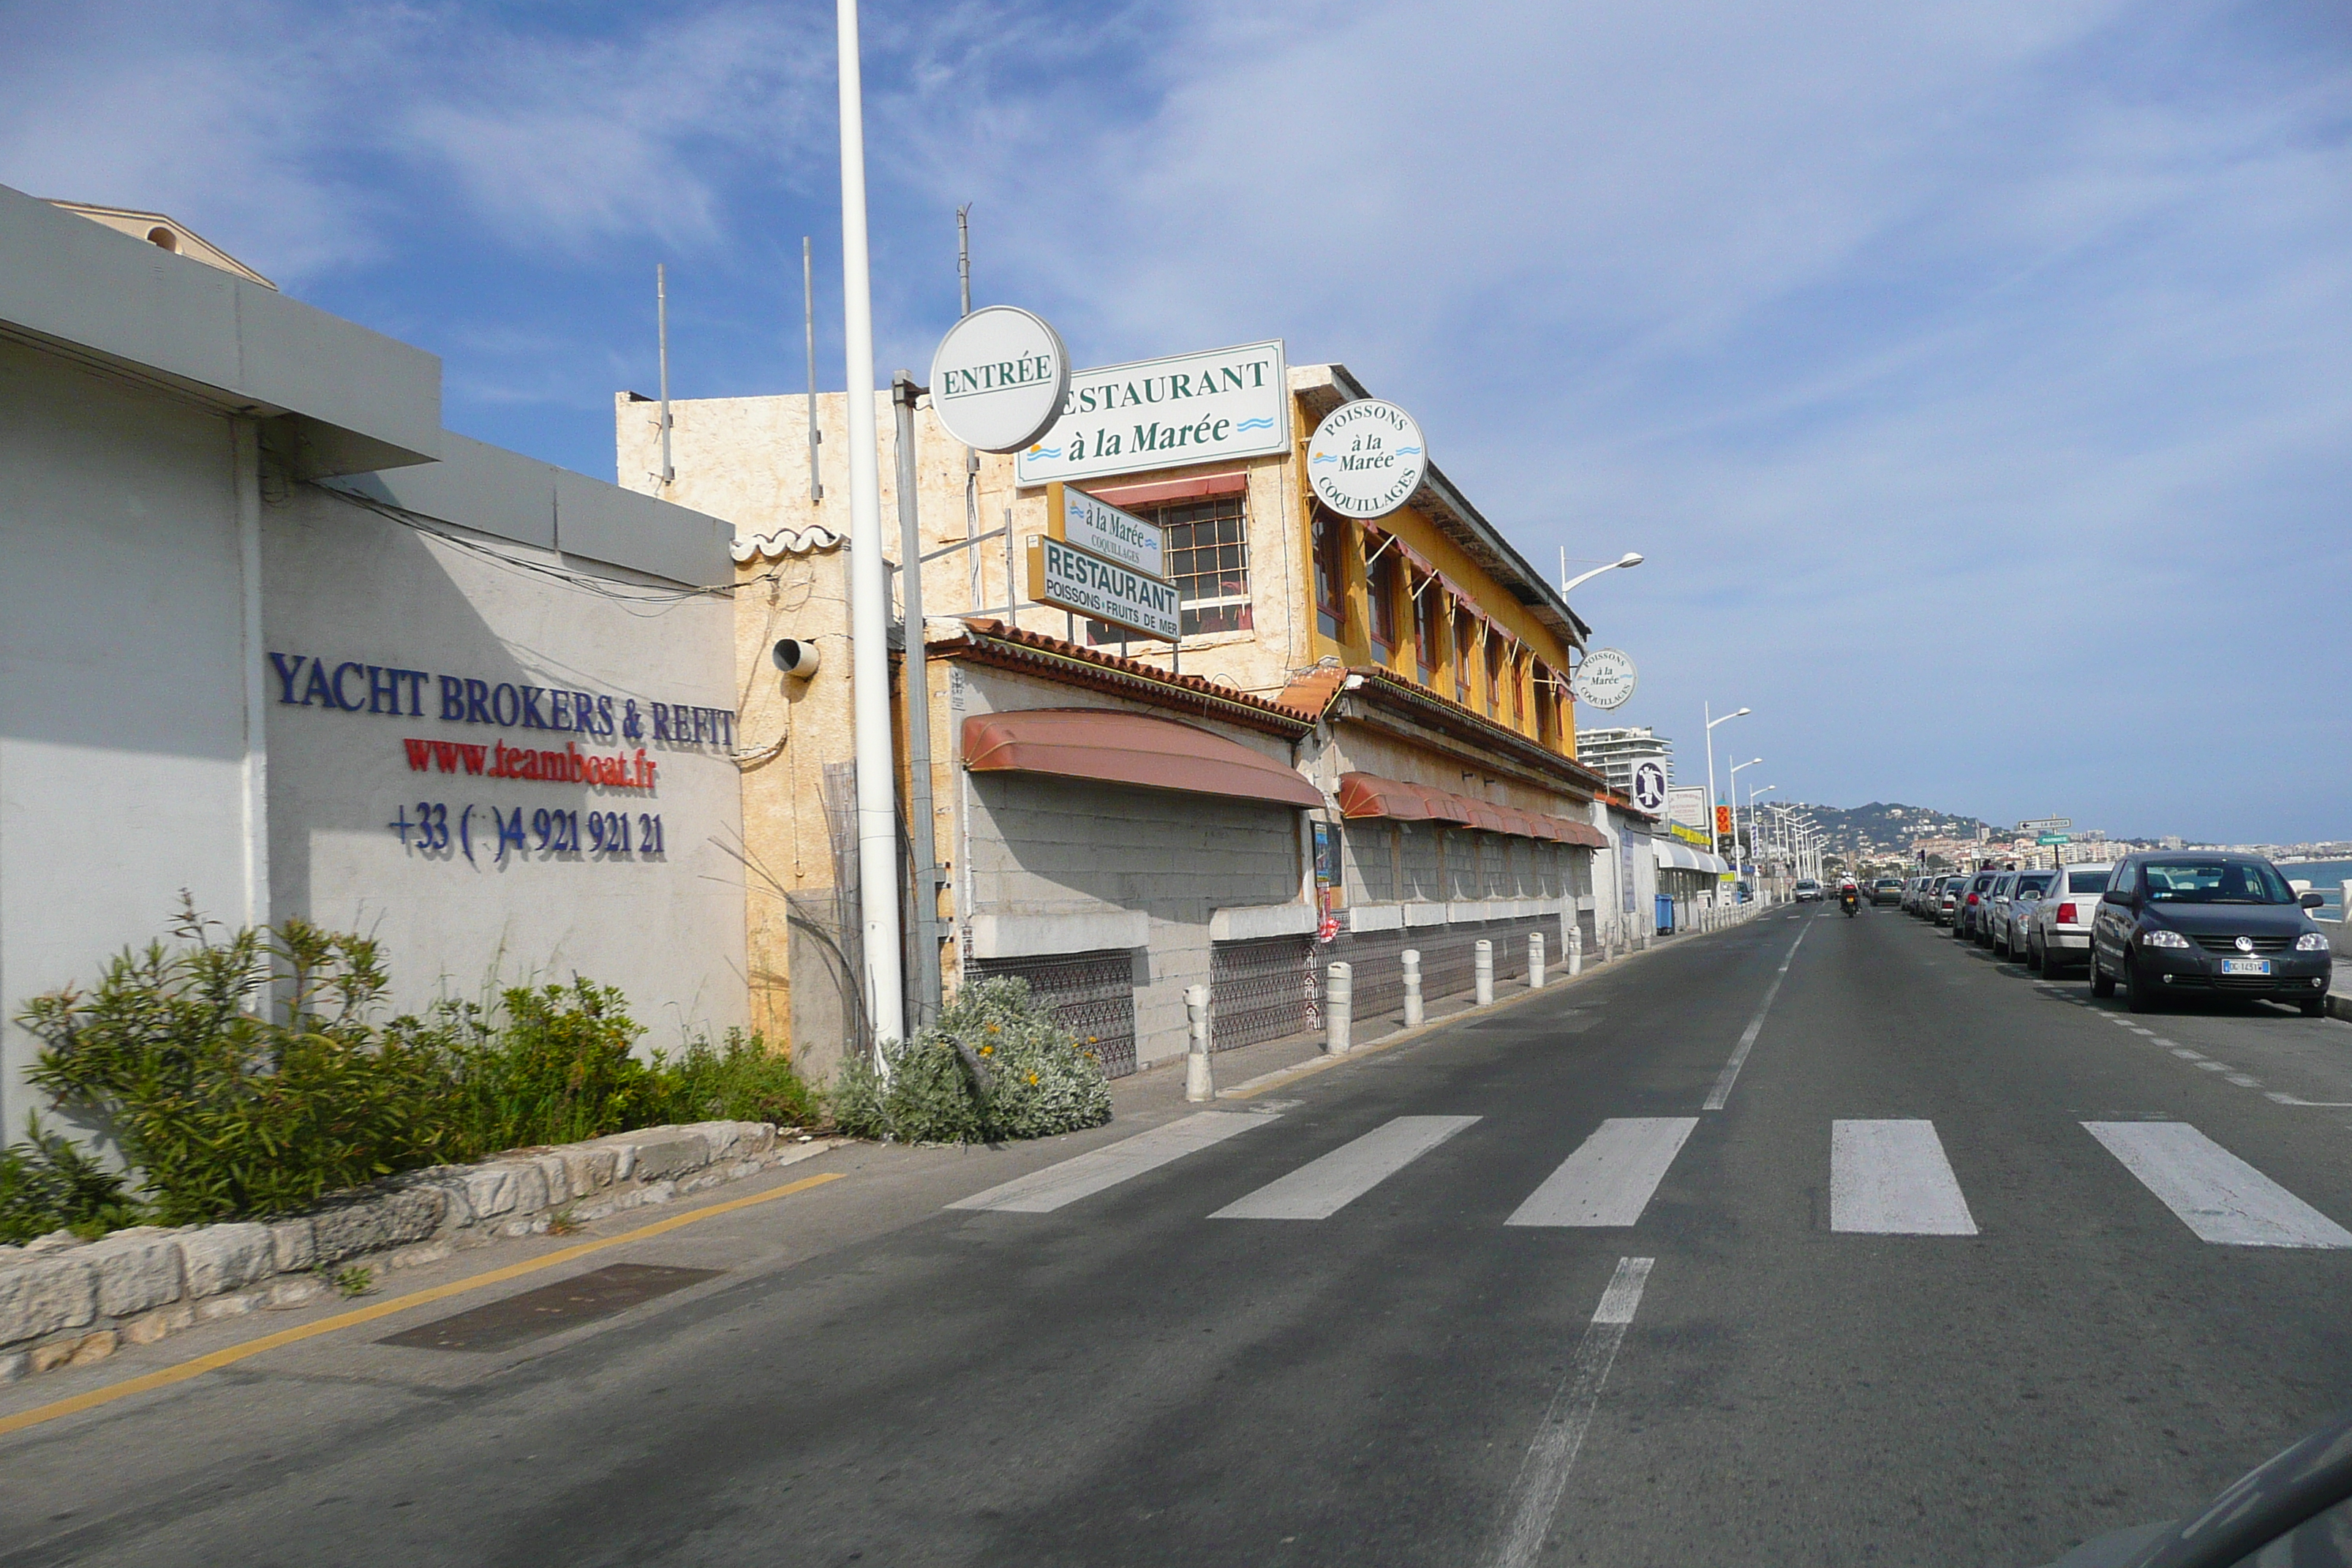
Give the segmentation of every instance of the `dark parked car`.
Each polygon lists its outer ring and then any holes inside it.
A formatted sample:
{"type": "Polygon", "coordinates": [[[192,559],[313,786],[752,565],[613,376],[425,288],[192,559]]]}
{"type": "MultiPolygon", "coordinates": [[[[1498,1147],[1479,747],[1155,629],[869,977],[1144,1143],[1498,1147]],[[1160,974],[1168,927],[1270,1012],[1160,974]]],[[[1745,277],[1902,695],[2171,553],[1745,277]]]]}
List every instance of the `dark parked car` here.
{"type": "Polygon", "coordinates": [[[2308,1017],[2323,1014],[2333,965],[2329,938],[2305,912],[2320,904],[2318,893],[2296,894],[2266,858],[2243,854],[2179,851],[2135,855],[2119,863],[2097,908],[2092,929],[2091,983],[2095,995],[2111,996],[2119,983],[2126,987],[2133,1011],[2151,1011],[2168,994],[2220,993],[2294,1002],[2308,1017]]]}
{"type": "Polygon", "coordinates": [[[1956,939],[1972,941],[1977,939],[1980,917],[1988,910],[1987,898],[2000,873],[1992,871],[1979,871],[1966,878],[1951,920],[1952,933],[1956,939]]]}
{"type": "Polygon", "coordinates": [[[1871,883],[1870,900],[1874,907],[1892,903],[1899,903],[1903,894],[1904,885],[1902,879],[1891,878],[1881,878],[1871,883]]]}

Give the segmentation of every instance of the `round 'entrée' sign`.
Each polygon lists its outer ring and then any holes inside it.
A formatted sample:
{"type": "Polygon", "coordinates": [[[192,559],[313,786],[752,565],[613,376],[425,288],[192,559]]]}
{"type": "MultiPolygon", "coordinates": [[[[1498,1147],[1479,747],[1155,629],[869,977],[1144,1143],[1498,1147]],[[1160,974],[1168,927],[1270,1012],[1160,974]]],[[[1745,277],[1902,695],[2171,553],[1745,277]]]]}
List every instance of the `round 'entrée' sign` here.
{"type": "Polygon", "coordinates": [[[1428,467],[1424,443],[1418,423],[1402,408],[1380,399],[1358,399],[1334,409],[1318,426],[1310,444],[1308,469],[1311,487],[1325,505],[1344,515],[1365,519],[1381,516],[1403,505],[1421,484],[1428,467]]]}
{"type": "Polygon", "coordinates": [[[1580,700],[1604,710],[1614,710],[1629,700],[1636,687],[1636,668],[1630,658],[1619,649],[1597,649],[1583,659],[1571,684],[1572,694],[1580,700]]]}
{"type": "Polygon", "coordinates": [[[1069,387],[1070,367],[1063,341],[1047,322],[1024,309],[992,305],[971,312],[948,331],[935,354],[929,384],[934,412],[952,437],[977,449],[1001,453],[1022,450],[1045,434],[1058,419],[1069,387]]]}

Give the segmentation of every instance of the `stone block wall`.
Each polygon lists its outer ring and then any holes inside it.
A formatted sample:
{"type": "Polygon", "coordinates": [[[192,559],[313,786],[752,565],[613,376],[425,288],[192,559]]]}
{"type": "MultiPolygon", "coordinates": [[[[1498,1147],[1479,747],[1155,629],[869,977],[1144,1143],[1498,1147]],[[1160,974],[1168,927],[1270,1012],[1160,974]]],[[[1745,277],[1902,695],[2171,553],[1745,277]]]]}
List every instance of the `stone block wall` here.
{"type": "Polygon", "coordinates": [[[780,1144],[772,1124],[709,1121],[646,1129],[572,1145],[513,1152],[485,1163],[409,1172],[330,1200],[309,1213],[269,1221],[121,1230],[87,1244],[62,1231],[22,1247],[0,1247],[0,1382],[105,1359],[124,1344],[144,1344],[200,1323],[266,1310],[308,1306],[336,1293],[335,1270],[356,1266],[380,1271],[442,1261],[461,1248],[549,1231],[558,1216],[583,1223],[756,1173],[795,1156],[799,1145],[780,1144]]]}

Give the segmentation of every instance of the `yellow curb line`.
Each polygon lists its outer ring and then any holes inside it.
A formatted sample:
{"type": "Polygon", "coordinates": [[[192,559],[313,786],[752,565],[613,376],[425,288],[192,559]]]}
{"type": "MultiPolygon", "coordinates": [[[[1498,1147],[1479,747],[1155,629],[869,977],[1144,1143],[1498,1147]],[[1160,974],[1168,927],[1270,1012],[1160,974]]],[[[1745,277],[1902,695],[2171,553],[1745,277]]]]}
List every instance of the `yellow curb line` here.
{"type": "Polygon", "coordinates": [[[176,1365],[0,1418],[0,1436],[133,1394],[174,1384],[267,1352],[541,1270],[602,1250],[657,1236],[713,1216],[803,1192],[845,1177],[845,1172],[815,1174],[776,1189],[696,1209],[613,1237],[583,1243],[541,1257],[393,1299],[202,1355],[176,1365]]]}

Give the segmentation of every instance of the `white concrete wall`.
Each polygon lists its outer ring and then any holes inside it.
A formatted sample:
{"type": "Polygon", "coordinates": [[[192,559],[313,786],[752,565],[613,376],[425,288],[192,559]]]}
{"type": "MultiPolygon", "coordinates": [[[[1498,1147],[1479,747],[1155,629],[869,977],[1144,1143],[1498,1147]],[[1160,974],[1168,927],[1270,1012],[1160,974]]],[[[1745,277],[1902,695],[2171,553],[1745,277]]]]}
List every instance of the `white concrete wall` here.
{"type": "MultiPolygon", "coordinates": [[[[382,940],[400,1009],[415,1008],[444,993],[476,998],[490,984],[587,977],[625,991],[651,1047],[747,1022],[740,777],[726,731],[682,742],[655,738],[651,704],[735,712],[732,604],[503,540],[485,541],[501,557],[528,557],[645,597],[625,604],[460,547],[327,492],[303,488],[265,509],[265,647],[296,672],[290,692],[275,660],[267,672],[274,910],[382,940]],[[501,745],[649,760],[652,789],[488,776],[501,745]],[[329,709],[298,659],[425,671],[432,679],[402,682],[399,713],[329,709]],[[614,732],[590,735],[521,723],[521,688],[610,697],[614,732]],[[516,688],[514,699],[494,698],[490,723],[443,718],[441,676],[516,688]],[[405,741],[459,742],[488,748],[482,774],[414,770],[405,741]],[[581,815],[578,850],[540,847],[538,811],[581,815]],[[596,852],[587,818],[601,812],[626,815],[629,850],[596,852]],[[447,847],[419,848],[419,803],[446,808],[447,847]],[[524,845],[501,847],[492,816],[522,813],[524,845]],[[645,851],[646,818],[659,817],[664,852],[645,851]],[[642,733],[622,733],[634,700],[642,733]]],[[[356,697],[370,682],[358,671],[346,674],[344,694],[356,697]]],[[[555,722],[554,698],[538,697],[538,718],[555,722]]]]}
{"type": "Polygon", "coordinates": [[[243,648],[234,452],[231,420],[0,340],[0,1142],[20,1138],[32,1100],[21,1077],[38,1044],[13,1020],[30,997],[68,984],[89,985],[106,957],[161,934],[185,888],[205,910],[234,922],[245,899],[243,648]]]}

